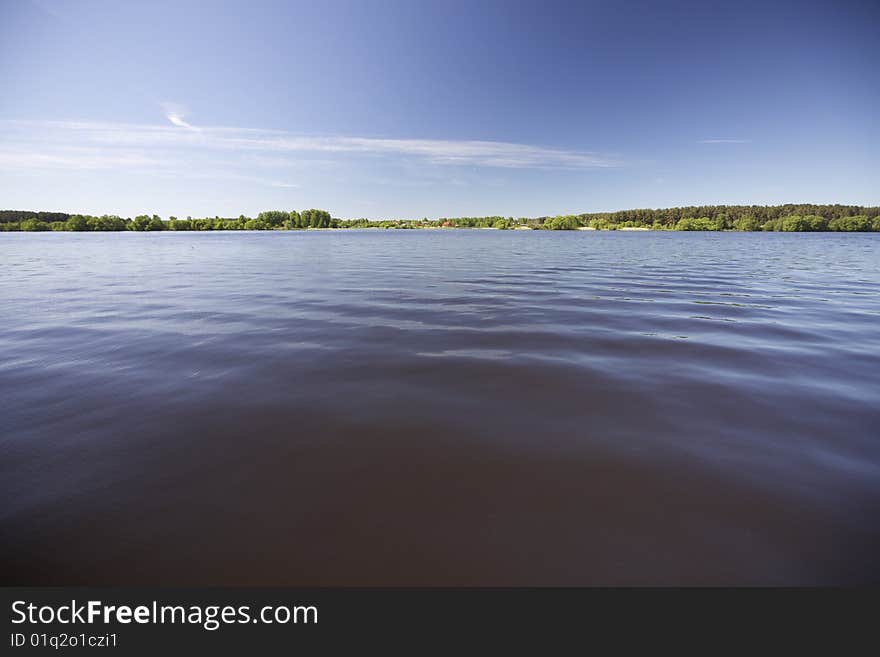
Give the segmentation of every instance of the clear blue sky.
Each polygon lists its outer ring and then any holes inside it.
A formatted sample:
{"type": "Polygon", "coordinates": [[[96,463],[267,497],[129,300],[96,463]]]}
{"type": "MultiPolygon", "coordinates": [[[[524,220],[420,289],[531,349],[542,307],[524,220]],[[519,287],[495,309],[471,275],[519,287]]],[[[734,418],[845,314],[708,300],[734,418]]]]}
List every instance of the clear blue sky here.
{"type": "Polygon", "coordinates": [[[4,208],[187,216],[254,214],[263,209],[326,208],[339,217],[429,217],[495,214],[521,216],[708,203],[834,202],[880,204],[880,2],[553,2],[403,1],[345,2],[0,0],[0,205],[4,208]]]}

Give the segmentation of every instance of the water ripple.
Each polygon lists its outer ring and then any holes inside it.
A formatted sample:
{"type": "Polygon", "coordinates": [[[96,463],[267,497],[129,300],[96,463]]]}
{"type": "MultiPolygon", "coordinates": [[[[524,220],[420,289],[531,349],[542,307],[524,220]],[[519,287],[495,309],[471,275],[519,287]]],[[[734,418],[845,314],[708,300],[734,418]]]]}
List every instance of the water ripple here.
{"type": "Polygon", "coordinates": [[[0,527],[5,580],[31,583],[476,584],[877,582],[880,545],[880,235],[521,233],[493,231],[344,231],[264,234],[0,234],[0,392],[5,406],[0,422],[0,527]]]}

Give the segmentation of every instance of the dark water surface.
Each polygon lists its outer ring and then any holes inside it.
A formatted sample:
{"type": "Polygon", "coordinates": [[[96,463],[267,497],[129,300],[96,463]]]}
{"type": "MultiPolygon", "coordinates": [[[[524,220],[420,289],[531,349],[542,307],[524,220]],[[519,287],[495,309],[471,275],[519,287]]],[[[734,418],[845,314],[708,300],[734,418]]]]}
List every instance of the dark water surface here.
{"type": "Polygon", "coordinates": [[[398,585],[859,583],[880,581],[880,235],[495,232],[474,230],[179,234],[0,234],[0,553],[3,581],[20,583],[398,585]]]}

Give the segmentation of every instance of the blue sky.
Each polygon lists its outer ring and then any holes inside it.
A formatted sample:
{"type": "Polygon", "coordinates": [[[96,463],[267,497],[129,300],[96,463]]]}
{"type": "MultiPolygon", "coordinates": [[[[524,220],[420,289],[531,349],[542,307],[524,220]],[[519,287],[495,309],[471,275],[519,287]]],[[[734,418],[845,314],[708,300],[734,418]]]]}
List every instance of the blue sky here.
{"type": "Polygon", "coordinates": [[[264,209],[326,208],[339,217],[525,216],[706,203],[842,202],[880,204],[880,2],[397,2],[248,2],[0,0],[0,205],[4,208],[188,216],[255,214],[264,209]]]}

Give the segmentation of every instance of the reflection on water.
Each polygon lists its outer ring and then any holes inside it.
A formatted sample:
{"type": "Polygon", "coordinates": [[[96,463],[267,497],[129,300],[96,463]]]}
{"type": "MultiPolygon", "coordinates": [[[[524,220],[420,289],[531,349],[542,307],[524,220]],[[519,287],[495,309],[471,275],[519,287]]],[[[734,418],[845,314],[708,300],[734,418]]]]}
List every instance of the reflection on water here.
{"type": "Polygon", "coordinates": [[[456,230],[231,234],[0,234],[0,498],[0,551],[4,581],[22,583],[390,585],[537,584],[839,583],[880,582],[880,235],[460,232],[456,230]]]}

